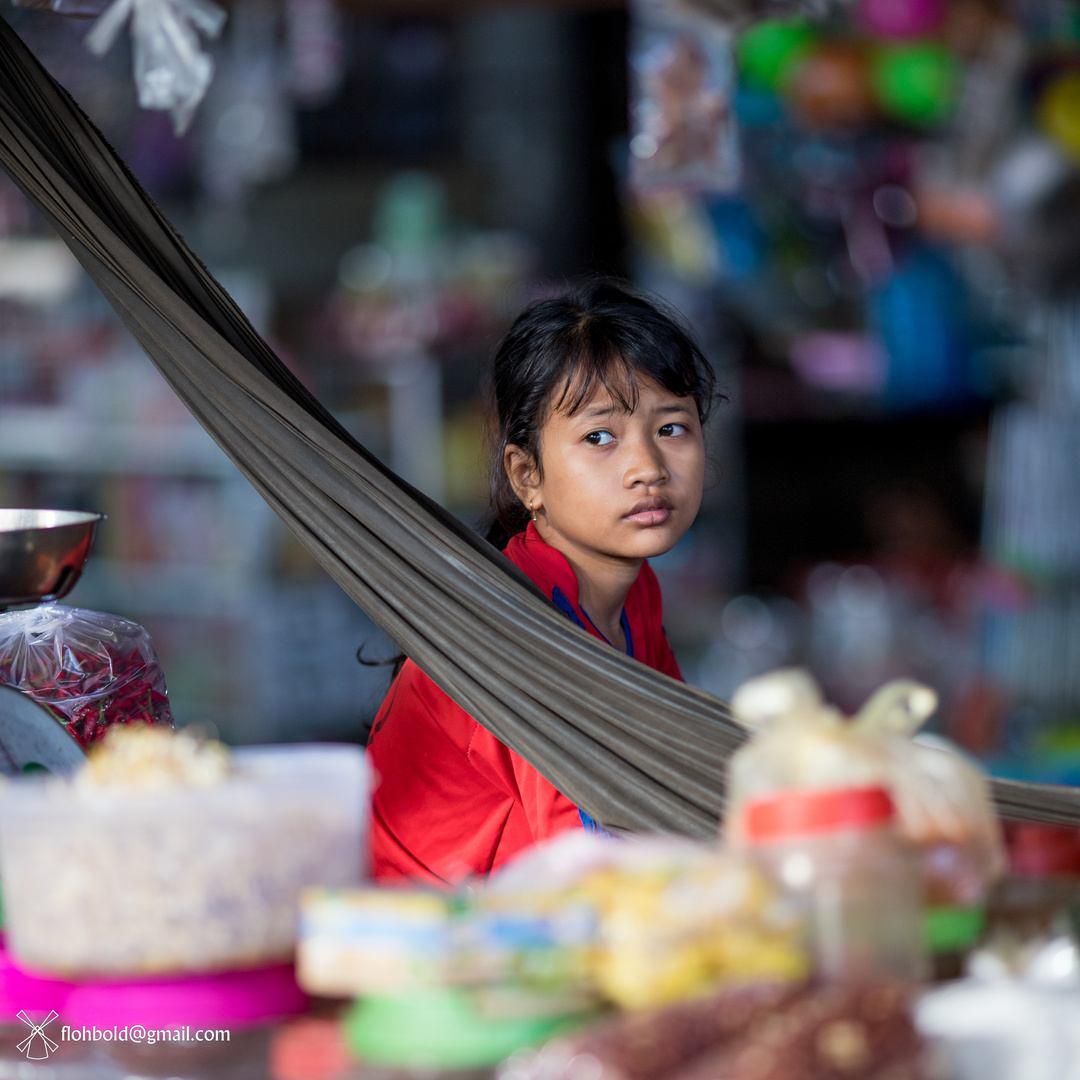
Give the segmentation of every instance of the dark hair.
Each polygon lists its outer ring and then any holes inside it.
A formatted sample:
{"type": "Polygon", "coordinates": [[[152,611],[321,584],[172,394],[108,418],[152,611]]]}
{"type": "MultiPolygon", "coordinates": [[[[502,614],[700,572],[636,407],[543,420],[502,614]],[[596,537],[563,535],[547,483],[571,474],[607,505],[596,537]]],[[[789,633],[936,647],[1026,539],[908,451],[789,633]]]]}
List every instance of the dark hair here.
{"type": "Polygon", "coordinates": [[[540,469],[539,437],[549,406],[574,414],[587,401],[598,382],[619,405],[631,411],[637,404],[638,375],[646,375],[677,396],[693,396],[703,423],[717,395],[712,367],[673,311],[613,280],[597,279],[571,289],[559,296],[534,302],[519,315],[495,352],[492,388],[498,427],[491,460],[489,541],[502,548],[511,536],[526,529],[530,515],[513,490],[503,462],[506,446],[515,444],[530,453],[540,469]]]}

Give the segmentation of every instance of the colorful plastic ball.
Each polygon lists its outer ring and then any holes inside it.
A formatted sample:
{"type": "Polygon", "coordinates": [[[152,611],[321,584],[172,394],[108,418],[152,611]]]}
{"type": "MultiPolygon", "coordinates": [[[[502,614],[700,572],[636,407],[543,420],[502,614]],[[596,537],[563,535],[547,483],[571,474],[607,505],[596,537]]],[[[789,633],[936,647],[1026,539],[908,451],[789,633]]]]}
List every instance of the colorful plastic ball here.
{"type": "Polygon", "coordinates": [[[859,127],[870,121],[874,113],[874,101],[870,86],[868,57],[862,49],[848,45],[828,45],[816,50],[798,67],[789,84],[789,95],[797,117],[808,127],[822,129],[859,127]]]}
{"type": "Polygon", "coordinates": [[[1074,158],[1080,158],[1080,71],[1069,71],[1056,76],[1047,86],[1037,105],[1037,119],[1041,128],[1074,158]]]}
{"type": "Polygon", "coordinates": [[[802,19],[767,19],[749,27],[739,38],[736,51],[741,73],[747,84],[761,88],[782,89],[800,63],[812,48],[817,36],[807,21],[802,19]]]}
{"type": "Polygon", "coordinates": [[[944,0],[858,0],[855,13],[857,21],[866,32],[872,36],[889,39],[910,39],[924,36],[932,32],[942,25],[945,15],[944,0]]]}
{"type": "Polygon", "coordinates": [[[883,111],[893,118],[914,124],[929,125],[943,122],[950,114],[955,102],[960,73],[958,61],[948,49],[935,42],[881,47],[872,64],[872,85],[879,104],[883,111]]]}

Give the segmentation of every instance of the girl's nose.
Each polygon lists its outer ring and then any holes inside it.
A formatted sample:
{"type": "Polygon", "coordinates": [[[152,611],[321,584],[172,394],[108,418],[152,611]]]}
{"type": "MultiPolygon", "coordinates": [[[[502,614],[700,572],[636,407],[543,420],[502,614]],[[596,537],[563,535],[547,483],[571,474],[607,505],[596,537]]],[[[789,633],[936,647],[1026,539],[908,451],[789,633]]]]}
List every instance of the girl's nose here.
{"type": "Polygon", "coordinates": [[[650,440],[642,440],[633,447],[631,460],[625,476],[627,486],[641,484],[646,486],[666,483],[669,477],[666,462],[660,448],[650,440]]]}

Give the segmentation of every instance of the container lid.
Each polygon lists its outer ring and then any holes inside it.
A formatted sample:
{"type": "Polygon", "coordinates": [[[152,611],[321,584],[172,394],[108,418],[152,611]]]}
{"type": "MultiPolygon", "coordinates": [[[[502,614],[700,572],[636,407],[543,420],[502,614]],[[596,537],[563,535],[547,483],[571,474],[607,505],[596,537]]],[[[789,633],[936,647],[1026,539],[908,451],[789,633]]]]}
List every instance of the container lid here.
{"type": "Polygon", "coordinates": [[[984,929],[986,918],[985,908],[979,907],[939,906],[925,910],[923,926],[925,943],[932,953],[942,953],[970,948],[976,944],[984,929]]]}
{"type": "Polygon", "coordinates": [[[0,941],[0,1022],[13,1022],[20,1010],[59,1012],[72,1027],[94,1026],[108,1028],[138,1025],[153,1029],[182,1027],[239,1029],[266,1024],[305,1013],[311,1002],[296,983],[293,964],[282,964],[246,970],[140,978],[71,981],[21,968],[0,941]]]}
{"type": "Polygon", "coordinates": [[[896,808],[889,793],[883,786],[819,790],[790,790],[748,802],[744,812],[747,837],[754,842],[766,842],[838,831],[870,829],[893,820],[896,808]]]}
{"type": "Polygon", "coordinates": [[[367,1063],[391,1067],[429,1069],[472,1069],[492,1067],[521,1046],[539,1044],[568,1027],[579,1026],[583,1018],[578,1015],[488,1018],[478,1011],[470,995],[461,988],[430,988],[399,995],[373,995],[359,1000],[344,1018],[346,1038],[352,1052],[367,1063]]]}

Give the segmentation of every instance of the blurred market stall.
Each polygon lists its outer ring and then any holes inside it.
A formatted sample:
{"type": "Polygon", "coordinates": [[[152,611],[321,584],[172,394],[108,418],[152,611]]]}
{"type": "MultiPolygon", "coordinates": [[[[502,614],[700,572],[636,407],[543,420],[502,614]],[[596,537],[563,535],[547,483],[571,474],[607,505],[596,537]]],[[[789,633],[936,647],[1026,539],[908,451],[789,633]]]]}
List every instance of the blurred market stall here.
{"type": "Polygon", "coordinates": [[[868,1],[756,20],[690,5],[639,4],[631,62],[635,80],[629,180],[640,277],[709,321],[735,357],[744,531],[732,551],[734,596],[701,615],[710,641],[699,654],[698,682],[724,697],[744,678],[780,662],[806,661],[849,708],[884,677],[916,673],[943,693],[942,726],[977,754],[997,755],[997,767],[1056,780],[1071,776],[1068,727],[1080,702],[1074,679],[1080,627],[1076,620],[1073,504],[1077,492],[1075,219],[1078,44],[1071,5],[868,1]]]}
{"type": "MultiPolygon", "coordinates": [[[[85,106],[248,313],[345,424],[399,473],[473,523],[485,509],[483,372],[491,344],[516,306],[567,276],[601,269],[627,272],[683,309],[704,339],[730,401],[714,419],[712,481],[698,526],[657,567],[668,596],[667,628],[691,680],[724,697],[744,678],[782,662],[808,662],[839,702],[852,706],[885,677],[916,673],[942,694],[941,727],[1005,772],[1064,780],[1076,774],[1070,720],[1078,710],[1075,491],[1077,486],[1075,256],[1080,58],[1074,9],[1066,3],[909,0],[792,6],[636,4],[631,7],[396,9],[295,0],[231,5],[221,37],[200,36],[214,79],[181,137],[164,111],[140,111],[124,34],[98,59],[82,46],[88,24],[19,8],[5,14],[85,106]]],[[[361,739],[389,672],[354,663],[394,651],[312,566],[176,404],[13,189],[4,188],[1,219],[3,501],[106,509],[110,519],[75,601],[139,618],[158,641],[179,720],[210,719],[232,740],[334,732],[361,739]]]]}

